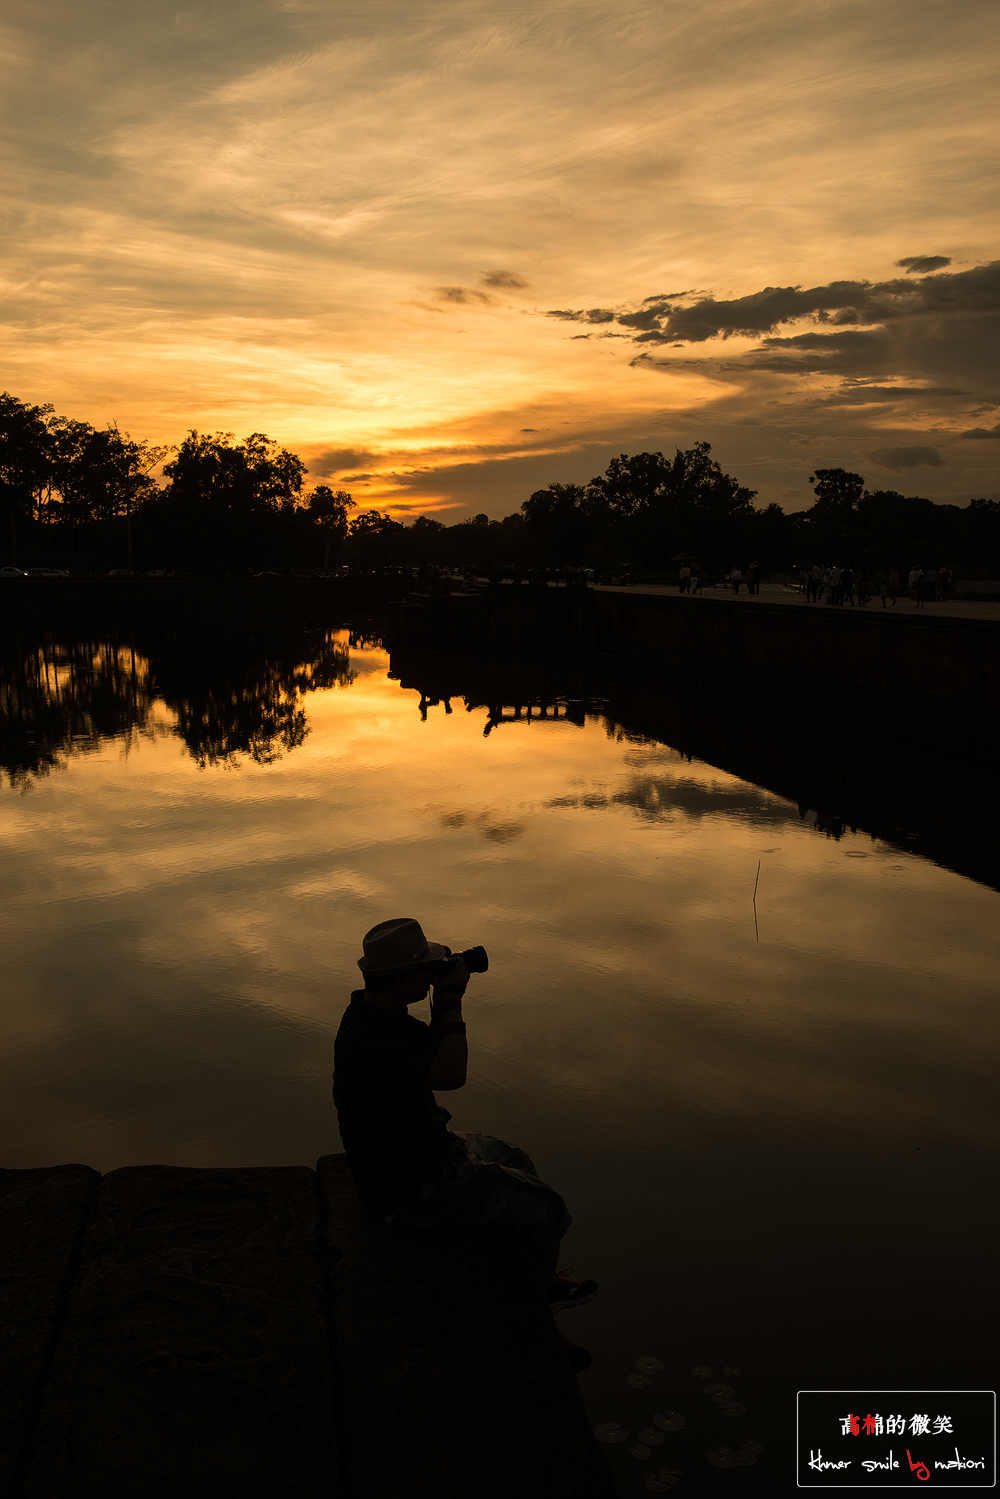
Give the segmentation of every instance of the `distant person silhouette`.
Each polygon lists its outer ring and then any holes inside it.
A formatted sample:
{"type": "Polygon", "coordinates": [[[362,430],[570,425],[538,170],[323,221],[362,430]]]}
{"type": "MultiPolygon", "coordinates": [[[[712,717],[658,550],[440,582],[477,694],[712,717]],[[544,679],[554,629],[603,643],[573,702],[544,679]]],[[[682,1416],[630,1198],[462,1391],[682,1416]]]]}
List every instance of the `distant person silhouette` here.
{"type": "MultiPolygon", "coordinates": [[[[584,1305],[598,1293],[595,1281],[571,1281],[567,1272],[556,1273],[559,1244],[573,1221],[559,1192],[542,1180],[528,1155],[515,1145],[489,1135],[448,1130],[451,1114],[435,1102],[434,1091],[453,1091],[465,1085],[469,1050],[461,1006],[470,976],[461,958],[444,974],[439,966],[450,950],[426,939],[418,921],[401,917],[379,923],[364,936],[360,967],[366,986],[352,993],[335,1040],[333,1092],[342,1139],[361,1200],[383,1221],[405,1227],[510,1224],[521,1230],[540,1268],[540,1276],[552,1313],[584,1305]],[[408,1014],[408,1007],[424,1000],[433,986],[430,1027],[408,1014]]],[[[562,1340],[574,1368],[590,1367],[590,1354],[562,1340]]]]}
{"type": "Polygon", "coordinates": [[[831,601],[834,605],[838,605],[842,603],[841,581],[842,570],[836,566],[831,569],[829,578],[831,593],[831,601]]]}
{"type": "Polygon", "coordinates": [[[741,570],[736,566],[734,566],[725,580],[731,584],[734,595],[738,595],[743,576],[741,570]]]}
{"type": "Polygon", "coordinates": [[[852,568],[848,566],[841,571],[840,588],[840,602],[842,605],[845,599],[854,607],[854,599],[853,595],[854,587],[854,577],[852,568]]]}
{"type": "Polygon", "coordinates": [[[888,581],[888,590],[893,607],[895,607],[900,589],[901,585],[900,575],[897,569],[893,568],[890,573],[888,581]]]}
{"type": "Polygon", "coordinates": [[[808,575],[807,594],[807,600],[817,602],[821,599],[823,576],[823,569],[817,564],[812,567],[808,575]]]}

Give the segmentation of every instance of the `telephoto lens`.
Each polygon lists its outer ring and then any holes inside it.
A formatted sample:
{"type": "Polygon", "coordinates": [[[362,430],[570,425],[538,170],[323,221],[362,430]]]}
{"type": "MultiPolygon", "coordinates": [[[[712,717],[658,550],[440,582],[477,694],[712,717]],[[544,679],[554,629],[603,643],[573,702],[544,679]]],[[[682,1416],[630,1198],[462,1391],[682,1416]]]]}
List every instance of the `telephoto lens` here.
{"type": "Polygon", "coordinates": [[[463,960],[469,973],[482,973],[487,971],[489,964],[487,952],[483,946],[476,946],[456,954],[448,950],[448,956],[438,961],[435,981],[440,982],[449,974],[459,960],[463,960]]]}
{"type": "Polygon", "coordinates": [[[485,948],[480,945],[464,951],[458,955],[464,962],[467,969],[470,973],[482,973],[487,971],[489,966],[489,959],[485,948]]]}

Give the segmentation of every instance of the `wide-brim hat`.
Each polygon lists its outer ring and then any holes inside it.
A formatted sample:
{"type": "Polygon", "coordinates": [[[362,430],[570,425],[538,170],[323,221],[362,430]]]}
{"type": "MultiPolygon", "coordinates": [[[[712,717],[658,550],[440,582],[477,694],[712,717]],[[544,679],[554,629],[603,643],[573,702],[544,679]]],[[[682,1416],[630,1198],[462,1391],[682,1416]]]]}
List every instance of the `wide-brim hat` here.
{"type": "Polygon", "coordinates": [[[385,921],[372,928],[363,938],[363,957],[358,960],[358,966],[362,973],[377,976],[388,976],[404,973],[446,957],[450,950],[439,943],[428,942],[419,923],[415,919],[399,918],[385,921]]]}

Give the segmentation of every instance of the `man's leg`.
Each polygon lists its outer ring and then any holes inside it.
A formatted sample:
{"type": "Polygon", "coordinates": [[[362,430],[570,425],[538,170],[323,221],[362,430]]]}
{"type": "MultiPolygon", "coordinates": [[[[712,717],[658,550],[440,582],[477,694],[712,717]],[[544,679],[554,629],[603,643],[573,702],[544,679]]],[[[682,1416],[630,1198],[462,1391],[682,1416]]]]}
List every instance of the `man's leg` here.
{"type": "Polygon", "coordinates": [[[573,1221],[559,1192],[540,1179],[529,1156],[513,1144],[489,1136],[470,1133],[460,1136],[464,1141],[464,1157],[445,1167],[425,1188],[420,1201],[400,1209],[394,1220],[403,1227],[426,1223],[479,1225],[511,1224],[521,1228],[539,1265],[542,1289],[548,1293],[555,1276],[560,1242],[573,1221]]]}
{"type": "MultiPolygon", "coordinates": [[[[507,1177],[506,1186],[514,1189],[513,1199],[508,1202],[503,1218],[497,1221],[516,1222],[532,1243],[541,1268],[543,1289],[548,1290],[556,1276],[560,1243],[572,1220],[560,1195],[539,1177],[537,1169],[526,1153],[515,1145],[497,1138],[480,1134],[468,1134],[466,1138],[466,1150],[470,1159],[484,1161],[500,1167],[507,1177]],[[509,1173],[534,1179],[545,1191],[544,1221],[537,1222],[537,1199],[527,1204],[516,1200],[520,1191],[509,1173]]],[[[532,1192],[531,1184],[526,1181],[530,1196],[532,1192]]]]}

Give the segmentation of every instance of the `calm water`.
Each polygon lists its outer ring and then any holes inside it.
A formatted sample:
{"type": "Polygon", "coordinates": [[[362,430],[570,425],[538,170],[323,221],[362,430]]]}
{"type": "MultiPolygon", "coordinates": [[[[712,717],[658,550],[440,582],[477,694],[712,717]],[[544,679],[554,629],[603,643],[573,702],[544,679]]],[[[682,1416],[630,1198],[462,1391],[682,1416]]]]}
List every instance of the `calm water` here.
{"type": "Polygon", "coordinates": [[[23,650],[8,684],[2,835],[4,1164],[307,1164],[340,1146],[330,1092],[333,1037],[353,986],[363,931],[390,914],[416,915],[432,939],[488,946],[492,968],[469,987],[469,1085],[447,1098],[457,1128],[491,1132],[523,1145],[575,1214],[562,1261],[603,1286],[594,1304],[564,1318],[564,1331],[596,1354],[581,1382],[594,1422],[620,1419],[635,1433],[665,1404],[685,1410],[690,1426],[645,1463],[608,1448],[622,1494],[644,1494],[643,1475],[669,1457],[707,1486],[784,1492],[797,1387],[970,1388],[996,1377],[988,1323],[995,1309],[998,894],[860,833],[830,838],[793,804],[663,745],[615,735],[594,703],[560,718],[490,724],[486,710],[426,700],[390,677],[387,653],[342,632],[325,640],[211,652],[86,643],[23,650]],[[729,1367],[747,1418],[709,1417],[691,1366],[729,1367]],[[722,1473],[704,1463],[706,1445],[733,1435],[757,1437],[766,1447],[757,1467],[722,1473]],[[625,1384],[641,1354],[665,1361],[650,1390],[625,1384]]]}

